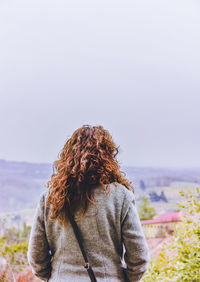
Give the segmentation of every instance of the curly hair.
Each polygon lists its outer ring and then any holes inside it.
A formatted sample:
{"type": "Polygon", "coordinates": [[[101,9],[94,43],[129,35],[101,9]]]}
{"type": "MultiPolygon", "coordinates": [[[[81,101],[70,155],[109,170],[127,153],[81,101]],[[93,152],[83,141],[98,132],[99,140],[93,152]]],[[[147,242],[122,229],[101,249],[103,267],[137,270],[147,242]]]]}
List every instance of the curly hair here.
{"type": "Polygon", "coordinates": [[[119,183],[123,185],[128,189],[134,191],[132,184],[125,178],[125,174],[120,171],[118,162],[116,159],[119,147],[117,147],[108,131],[101,126],[95,126],[85,125],[80,128],[78,128],[66,142],[59,156],[59,159],[53,163],[53,173],[50,180],[47,183],[46,187],[49,188],[47,203],[51,204],[51,212],[50,216],[51,220],[58,220],[61,224],[69,222],[69,216],[74,215],[76,211],[81,210],[81,215],[78,219],[80,220],[85,214],[90,203],[95,205],[95,200],[92,192],[95,186],[100,185],[100,187],[109,193],[109,183],[119,183]]]}

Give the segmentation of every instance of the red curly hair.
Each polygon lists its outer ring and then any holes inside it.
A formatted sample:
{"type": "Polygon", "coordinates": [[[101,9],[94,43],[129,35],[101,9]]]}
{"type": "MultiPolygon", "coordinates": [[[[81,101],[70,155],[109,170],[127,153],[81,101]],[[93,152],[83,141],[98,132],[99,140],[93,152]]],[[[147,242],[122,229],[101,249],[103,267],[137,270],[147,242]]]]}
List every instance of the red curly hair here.
{"type": "Polygon", "coordinates": [[[85,125],[75,131],[65,144],[61,152],[58,160],[53,163],[53,173],[50,180],[47,183],[46,187],[50,188],[47,203],[51,203],[51,214],[50,216],[52,220],[58,220],[61,224],[67,222],[68,222],[69,214],[73,215],[76,211],[80,210],[82,211],[81,216],[79,219],[83,217],[87,210],[90,203],[95,205],[95,199],[93,198],[92,191],[95,186],[100,185],[104,190],[109,192],[108,187],[110,183],[119,183],[123,185],[128,189],[134,191],[132,184],[125,178],[125,174],[120,171],[116,157],[118,153],[118,149],[108,131],[101,126],[93,126],[85,125]]]}

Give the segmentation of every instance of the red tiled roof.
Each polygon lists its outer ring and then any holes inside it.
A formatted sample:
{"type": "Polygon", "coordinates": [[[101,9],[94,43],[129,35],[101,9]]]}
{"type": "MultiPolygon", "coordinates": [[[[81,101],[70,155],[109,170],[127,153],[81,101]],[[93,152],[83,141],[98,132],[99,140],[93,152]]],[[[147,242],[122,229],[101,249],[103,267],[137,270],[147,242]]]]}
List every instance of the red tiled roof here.
{"type": "Polygon", "coordinates": [[[145,220],[141,221],[142,225],[151,224],[159,223],[176,222],[181,221],[181,217],[179,212],[175,212],[171,213],[168,213],[159,215],[153,219],[151,220],[145,220]]]}

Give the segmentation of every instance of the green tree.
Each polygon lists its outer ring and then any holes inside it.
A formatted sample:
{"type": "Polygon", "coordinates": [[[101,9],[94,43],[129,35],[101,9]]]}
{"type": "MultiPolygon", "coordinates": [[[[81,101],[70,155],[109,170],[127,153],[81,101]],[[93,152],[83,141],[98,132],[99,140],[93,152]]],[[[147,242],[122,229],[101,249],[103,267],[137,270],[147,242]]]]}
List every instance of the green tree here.
{"type": "Polygon", "coordinates": [[[25,269],[28,264],[27,258],[28,242],[27,243],[29,236],[31,227],[26,225],[24,222],[23,230],[17,229],[14,227],[6,229],[4,233],[4,236],[0,238],[0,257],[3,257],[6,262],[6,266],[5,269],[0,269],[0,282],[4,282],[15,281],[15,276],[21,271],[25,269]]]}
{"type": "Polygon", "coordinates": [[[148,196],[142,196],[142,199],[138,209],[138,213],[139,213],[140,220],[148,220],[153,219],[156,214],[154,207],[149,205],[149,200],[148,196]]]}
{"type": "Polygon", "coordinates": [[[171,241],[163,245],[163,247],[160,253],[157,258],[151,260],[149,269],[143,279],[143,282],[159,281],[182,282],[200,282],[200,199],[200,192],[197,187],[195,194],[190,191],[186,192],[181,192],[181,196],[185,199],[179,203],[179,207],[181,208],[182,212],[182,221],[175,230],[174,235],[170,239],[171,241]]]}
{"type": "Polygon", "coordinates": [[[28,241],[30,233],[31,227],[26,225],[26,223],[24,223],[23,228],[22,230],[18,228],[14,227],[8,228],[6,228],[3,235],[5,236],[6,240],[7,243],[9,244],[18,243],[16,244],[21,243],[27,241],[28,241]]]}
{"type": "Polygon", "coordinates": [[[30,230],[31,232],[31,227],[26,225],[26,223],[24,223],[22,232],[21,233],[21,242],[25,242],[29,240],[30,230]]]}
{"type": "Polygon", "coordinates": [[[17,273],[25,269],[25,268],[28,264],[27,258],[28,242],[24,242],[17,244],[16,243],[12,244],[7,244],[6,238],[1,236],[0,241],[0,256],[4,258],[7,264],[6,263],[6,268],[2,271],[0,271],[0,282],[15,281],[14,278],[17,273]]]}

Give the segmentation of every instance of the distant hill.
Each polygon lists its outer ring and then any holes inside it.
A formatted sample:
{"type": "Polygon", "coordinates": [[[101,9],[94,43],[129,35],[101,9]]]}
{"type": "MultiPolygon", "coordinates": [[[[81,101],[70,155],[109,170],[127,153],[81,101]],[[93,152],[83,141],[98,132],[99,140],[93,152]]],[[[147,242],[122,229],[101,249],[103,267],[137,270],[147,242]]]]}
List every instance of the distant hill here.
{"type": "Polygon", "coordinates": [[[172,182],[190,182],[199,184],[200,182],[200,168],[198,169],[193,169],[163,168],[141,167],[123,167],[124,170],[129,179],[131,180],[134,185],[136,189],[141,188],[145,189],[145,187],[166,186],[170,186],[172,182]]]}
{"type": "MultiPolygon", "coordinates": [[[[46,189],[44,186],[49,179],[52,173],[52,165],[44,163],[34,163],[0,160],[0,213],[9,211],[13,211],[32,208],[35,208],[40,194],[46,189]]],[[[172,169],[143,167],[126,167],[122,167],[122,169],[126,174],[127,178],[132,182],[135,188],[136,195],[139,196],[144,193],[149,194],[148,193],[156,190],[152,188],[163,186],[166,187],[170,186],[174,182],[185,182],[200,183],[200,169],[172,169]]],[[[152,194],[155,199],[162,199],[162,194],[158,195],[158,197],[152,194]]]]}
{"type": "Polygon", "coordinates": [[[0,212],[20,210],[30,208],[34,208],[38,200],[39,195],[46,189],[44,186],[48,180],[51,174],[51,165],[47,164],[36,164],[25,162],[16,162],[10,161],[0,160],[0,195],[1,193],[0,202],[0,212]]]}

